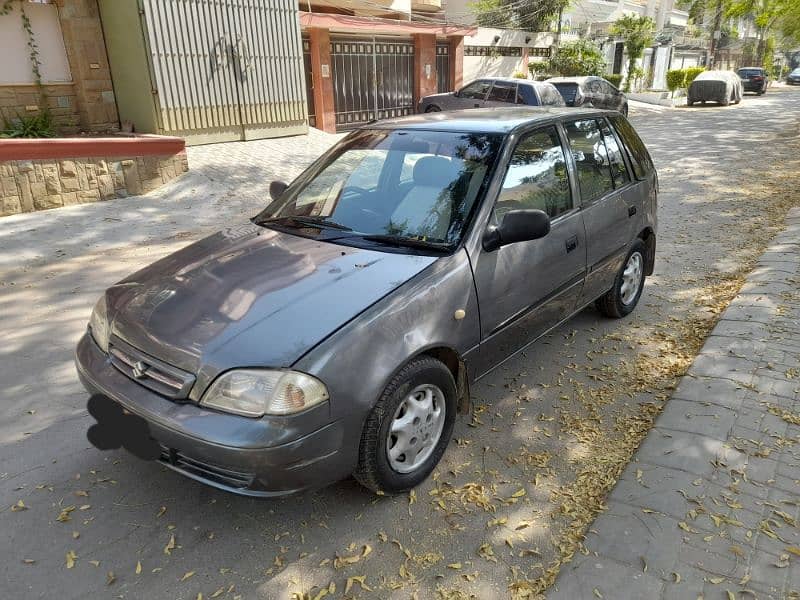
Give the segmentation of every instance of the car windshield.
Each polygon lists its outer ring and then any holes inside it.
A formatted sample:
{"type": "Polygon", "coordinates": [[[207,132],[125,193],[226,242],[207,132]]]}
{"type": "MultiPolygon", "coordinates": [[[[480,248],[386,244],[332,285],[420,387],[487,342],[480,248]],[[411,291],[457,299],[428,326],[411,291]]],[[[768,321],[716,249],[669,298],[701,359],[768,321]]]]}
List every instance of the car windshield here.
{"type": "Polygon", "coordinates": [[[790,74],[794,76],[800,76],[800,67],[796,68],[790,73],[790,74]]]}
{"type": "Polygon", "coordinates": [[[256,223],[272,227],[293,229],[303,235],[358,244],[367,241],[393,246],[419,248],[421,243],[448,248],[459,242],[478,199],[482,194],[503,139],[501,134],[372,129],[355,131],[310,168],[254,219],[256,223]]]}

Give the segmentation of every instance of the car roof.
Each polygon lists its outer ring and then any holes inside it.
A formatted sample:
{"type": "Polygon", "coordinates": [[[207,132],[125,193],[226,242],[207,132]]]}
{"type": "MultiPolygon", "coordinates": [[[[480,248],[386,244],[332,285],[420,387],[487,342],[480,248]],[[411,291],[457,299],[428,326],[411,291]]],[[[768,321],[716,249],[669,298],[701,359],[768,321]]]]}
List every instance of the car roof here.
{"type": "Polygon", "coordinates": [[[577,76],[575,77],[555,77],[549,78],[544,82],[553,83],[576,83],[580,84],[592,79],[601,79],[600,77],[594,76],[577,76]]]}
{"type": "Polygon", "coordinates": [[[536,81],[528,79],[509,77],[479,77],[469,83],[477,81],[495,81],[515,83],[541,84],[546,82],[536,81]]]}
{"type": "Polygon", "coordinates": [[[736,70],[764,70],[763,67],[753,66],[747,66],[743,67],[740,67],[736,70]]]}
{"type": "Polygon", "coordinates": [[[608,110],[565,107],[517,107],[511,108],[499,107],[497,108],[484,108],[426,113],[378,121],[364,125],[361,129],[370,129],[375,128],[463,132],[468,133],[509,133],[517,128],[540,122],[544,123],[566,117],[596,116],[615,113],[608,110]]]}

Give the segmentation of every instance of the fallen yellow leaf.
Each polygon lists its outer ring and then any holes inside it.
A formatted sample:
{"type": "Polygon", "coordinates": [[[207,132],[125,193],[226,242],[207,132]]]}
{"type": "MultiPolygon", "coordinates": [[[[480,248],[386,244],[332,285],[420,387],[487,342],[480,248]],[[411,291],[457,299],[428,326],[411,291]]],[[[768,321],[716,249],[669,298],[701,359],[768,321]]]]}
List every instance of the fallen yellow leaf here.
{"type": "Polygon", "coordinates": [[[171,555],[171,551],[176,548],[175,547],[175,537],[173,533],[164,549],[164,554],[169,555],[171,555]]]}
{"type": "Polygon", "coordinates": [[[72,550],[71,550],[66,553],[66,566],[68,569],[72,569],[74,567],[77,557],[74,551],[72,550]]]}
{"type": "Polygon", "coordinates": [[[180,580],[181,582],[184,581],[185,581],[192,577],[195,573],[195,571],[189,571],[184,574],[180,580]]]}
{"type": "Polygon", "coordinates": [[[137,562],[135,570],[136,575],[141,574],[142,570],[142,566],[140,561],[137,561],[137,562]]]}

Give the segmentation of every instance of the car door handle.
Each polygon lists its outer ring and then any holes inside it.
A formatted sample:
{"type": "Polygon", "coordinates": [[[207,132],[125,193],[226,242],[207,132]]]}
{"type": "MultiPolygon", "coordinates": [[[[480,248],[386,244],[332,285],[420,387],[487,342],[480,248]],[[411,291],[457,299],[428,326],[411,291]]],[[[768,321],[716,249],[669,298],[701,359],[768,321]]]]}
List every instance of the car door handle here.
{"type": "Polygon", "coordinates": [[[578,241],[577,236],[572,236],[566,240],[566,249],[567,253],[568,253],[576,249],[578,245],[578,241]]]}
{"type": "Polygon", "coordinates": [[[631,217],[635,215],[637,211],[637,208],[634,206],[630,206],[628,209],[628,216],[631,217]]]}

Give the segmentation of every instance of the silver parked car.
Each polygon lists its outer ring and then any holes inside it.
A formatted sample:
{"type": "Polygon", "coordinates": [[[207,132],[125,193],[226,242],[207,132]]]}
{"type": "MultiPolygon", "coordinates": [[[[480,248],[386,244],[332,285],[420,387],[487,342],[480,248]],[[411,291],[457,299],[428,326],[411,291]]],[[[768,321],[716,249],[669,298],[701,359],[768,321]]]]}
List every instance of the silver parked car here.
{"type": "Polygon", "coordinates": [[[687,94],[687,103],[689,107],[698,102],[715,102],[723,106],[731,104],[738,104],[741,100],[743,93],[741,78],[733,71],[714,71],[701,72],[690,84],[687,94]]]}
{"type": "Polygon", "coordinates": [[[431,95],[422,98],[417,111],[422,113],[429,112],[490,107],[502,107],[516,104],[531,106],[565,106],[562,96],[555,87],[548,83],[514,78],[485,78],[471,82],[459,90],[454,92],[431,95]]]}
{"type": "Polygon", "coordinates": [[[448,446],[457,412],[469,412],[469,386],[577,312],[594,303],[605,316],[622,317],[633,311],[653,270],[656,239],[657,176],[647,150],[629,122],[617,112],[588,109],[511,109],[428,114],[374,123],[350,133],[289,185],[272,182],[273,200],[252,222],[231,226],[158,261],[109,288],[99,300],[76,352],[77,371],[90,396],[88,410],[97,421],[88,431],[89,440],[100,449],[123,448],[207,484],[244,495],[275,496],[321,486],[352,475],[368,488],[392,494],[413,488],[428,476],[448,446]]]}

